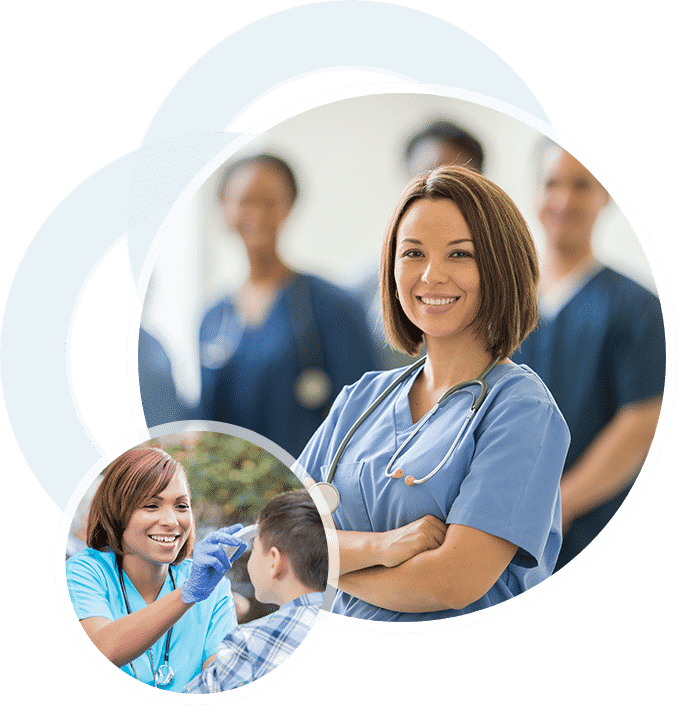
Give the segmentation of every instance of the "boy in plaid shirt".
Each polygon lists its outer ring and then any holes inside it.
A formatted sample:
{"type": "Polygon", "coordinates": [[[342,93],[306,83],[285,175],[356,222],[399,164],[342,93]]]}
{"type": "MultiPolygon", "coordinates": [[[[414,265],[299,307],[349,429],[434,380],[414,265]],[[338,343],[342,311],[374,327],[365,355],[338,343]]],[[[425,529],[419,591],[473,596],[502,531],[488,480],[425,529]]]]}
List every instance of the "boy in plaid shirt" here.
{"type": "Polygon", "coordinates": [[[267,504],[258,515],[259,534],[254,540],[252,553],[248,563],[248,570],[257,601],[281,605],[277,612],[238,627],[226,636],[219,646],[216,656],[204,666],[202,672],[185,687],[185,693],[214,693],[239,687],[260,678],[284,661],[300,644],[314,623],[320,608],[327,580],[328,566],[327,541],[319,513],[307,491],[299,490],[280,495],[267,504]]]}

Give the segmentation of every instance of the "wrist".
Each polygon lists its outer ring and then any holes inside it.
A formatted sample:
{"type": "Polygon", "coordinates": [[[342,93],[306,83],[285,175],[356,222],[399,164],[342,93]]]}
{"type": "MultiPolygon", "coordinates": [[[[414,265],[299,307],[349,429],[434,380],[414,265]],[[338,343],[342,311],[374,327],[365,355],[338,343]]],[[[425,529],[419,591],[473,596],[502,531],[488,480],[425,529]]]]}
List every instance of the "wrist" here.
{"type": "Polygon", "coordinates": [[[179,593],[181,597],[181,602],[187,605],[193,605],[197,602],[203,602],[211,593],[198,590],[194,590],[187,580],[179,589],[179,593]]]}
{"type": "Polygon", "coordinates": [[[375,532],[368,535],[368,550],[373,555],[375,560],[374,564],[390,567],[393,562],[392,548],[394,543],[391,531],[385,532],[375,532]]]}

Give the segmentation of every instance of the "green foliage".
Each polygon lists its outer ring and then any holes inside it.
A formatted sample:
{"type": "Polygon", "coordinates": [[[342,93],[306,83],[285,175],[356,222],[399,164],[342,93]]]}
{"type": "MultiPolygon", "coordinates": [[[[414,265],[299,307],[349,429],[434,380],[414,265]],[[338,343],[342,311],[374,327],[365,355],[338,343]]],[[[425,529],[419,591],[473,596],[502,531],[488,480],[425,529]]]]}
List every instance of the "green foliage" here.
{"type": "Polygon", "coordinates": [[[162,445],[165,450],[182,463],[186,470],[191,491],[193,508],[198,522],[205,524],[219,525],[253,521],[261,508],[270,500],[281,493],[301,488],[302,484],[284,464],[257,445],[233,436],[210,432],[204,432],[164,438],[162,445]]]}

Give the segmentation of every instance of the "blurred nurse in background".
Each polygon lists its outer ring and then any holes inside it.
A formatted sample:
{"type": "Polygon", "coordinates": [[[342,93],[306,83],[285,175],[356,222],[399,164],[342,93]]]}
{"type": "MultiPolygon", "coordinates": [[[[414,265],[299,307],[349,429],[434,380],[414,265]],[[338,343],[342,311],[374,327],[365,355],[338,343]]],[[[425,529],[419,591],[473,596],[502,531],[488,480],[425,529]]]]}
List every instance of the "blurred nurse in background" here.
{"type": "Polygon", "coordinates": [[[624,501],[649,449],[658,422],[665,375],[665,338],[660,303],[654,294],[595,259],[592,246],[593,230],[598,219],[611,200],[605,188],[586,167],[558,145],[547,140],[541,153],[537,199],[538,214],[546,239],[539,294],[540,323],[513,356],[514,362],[527,364],[542,378],[552,393],[570,428],[571,440],[561,484],[563,544],[556,570],[569,562],[598,535],[624,501]]]}
{"type": "Polygon", "coordinates": [[[227,422],[252,430],[272,440],[293,456],[297,456],[320,423],[333,400],[344,385],[354,382],[365,372],[377,367],[373,347],[361,307],[349,294],[322,279],[292,270],[281,258],[278,248],[280,234],[297,198],[298,185],[293,169],[279,157],[267,153],[239,159],[226,168],[219,183],[218,194],[227,227],[240,237],[246,251],[250,269],[248,277],[239,291],[221,301],[206,314],[200,330],[200,351],[202,370],[202,397],[196,418],[227,422]]]}

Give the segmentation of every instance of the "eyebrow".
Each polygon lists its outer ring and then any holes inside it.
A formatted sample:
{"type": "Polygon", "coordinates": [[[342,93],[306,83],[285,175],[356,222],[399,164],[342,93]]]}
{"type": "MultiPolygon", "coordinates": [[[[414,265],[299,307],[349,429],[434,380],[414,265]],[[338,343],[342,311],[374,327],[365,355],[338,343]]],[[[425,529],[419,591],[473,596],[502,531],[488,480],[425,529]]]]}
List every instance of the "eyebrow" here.
{"type": "MultiPolygon", "coordinates": [[[[189,499],[189,496],[184,494],[174,498],[174,501],[186,500],[189,499]]],[[[155,495],[151,497],[150,496],[149,500],[156,499],[160,500],[164,500],[165,498],[161,495],[155,495]]]]}
{"type": "MultiPolygon", "coordinates": [[[[448,242],[447,246],[458,244],[464,242],[473,242],[472,238],[462,238],[464,239],[459,239],[448,242]]],[[[414,244],[422,244],[420,240],[413,238],[404,238],[399,242],[406,242],[414,244]]]]}

